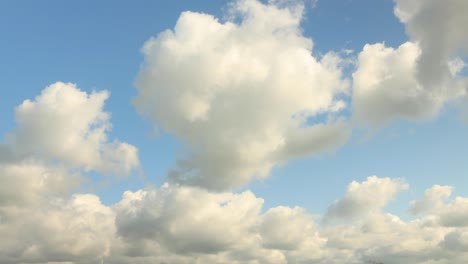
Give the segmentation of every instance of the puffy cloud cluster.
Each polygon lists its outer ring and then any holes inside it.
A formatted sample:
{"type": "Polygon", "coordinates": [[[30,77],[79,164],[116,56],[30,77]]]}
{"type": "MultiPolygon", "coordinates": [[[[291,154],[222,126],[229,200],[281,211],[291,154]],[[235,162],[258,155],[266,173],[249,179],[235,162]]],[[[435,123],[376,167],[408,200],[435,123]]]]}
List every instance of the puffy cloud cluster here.
{"type": "Polygon", "coordinates": [[[228,22],[221,22],[211,15],[189,12],[185,12],[180,15],[174,30],[168,30],[147,41],[143,49],[145,62],[135,84],[139,93],[133,102],[140,112],[154,121],[162,129],[175,135],[189,146],[189,154],[179,160],[170,177],[177,182],[219,190],[237,187],[248,182],[254,177],[263,178],[267,176],[274,165],[295,158],[338,146],[344,143],[349,133],[347,124],[332,116],[345,107],[345,102],[338,98],[347,92],[348,84],[342,77],[340,65],[342,61],[335,53],[328,53],[320,57],[312,56],[312,40],[302,35],[300,24],[304,7],[294,1],[273,1],[267,5],[255,0],[239,0],[230,5],[228,22]]]}
{"type": "Polygon", "coordinates": [[[400,180],[398,180],[387,178],[379,178],[376,176],[370,176],[364,183],[359,183],[354,181],[350,184],[344,197],[333,204],[329,207],[324,217],[325,221],[343,220],[348,221],[370,213],[374,213],[379,210],[394,198],[395,194],[402,190],[407,189],[409,186],[400,180]]]}
{"type": "Polygon", "coordinates": [[[75,85],[58,82],[44,89],[40,95],[33,100],[26,100],[16,108],[16,128],[5,136],[5,141],[0,144],[0,237],[0,263],[50,263],[54,262],[99,263],[108,253],[115,233],[114,216],[112,209],[101,204],[97,196],[89,194],[78,194],[70,196],[71,192],[79,187],[84,178],[81,173],[91,171],[106,173],[129,173],[139,165],[137,151],[134,146],[116,141],[109,144],[106,133],[110,129],[109,114],[103,111],[103,105],[108,96],[107,91],[88,94],[79,90],[75,85]]]}
{"type": "Polygon", "coordinates": [[[367,44],[359,55],[357,69],[353,74],[353,114],[357,120],[366,122],[370,124],[378,126],[382,125],[390,120],[402,117],[413,119],[426,119],[432,117],[439,111],[445,100],[443,94],[430,92],[422,85],[418,81],[415,75],[417,66],[416,63],[420,55],[421,51],[417,44],[411,42],[407,42],[396,49],[387,47],[383,44],[375,44],[371,45],[367,44]]]}
{"type": "Polygon", "coordinates": [[[138,253],[142,256],[148,256],[148,263],[165,255],[175,263],[254,263],[258,260],[262,263],[285,263],[294,258],[308,260],[320,258],[320,245],[325,242],[316,235],[316,228],[311,216],[301,208],[278,207],[261,214],[263,200],[254,196],[251,192],[247,191],[239,194],[229,193],[214,193],[194,187],[180,187],[172,185],[166,185],[158,189],[142,190],[135,192],[126,192],[120,202],[114,206],[116,213],[116,225],[123,242],[128,246],[133,254],[138,253]],[[180,262],[175,262],[176,258],[180,258],[180,262]]]}
{"type": "Polygon", "coordinates": [[[5,154],[13,155],[17,159],[23,159],[31,157],[39,157],[43,159],[59,161],[76,168],[84,168],[87,172],[92,170],[105,173],[118,172],[128,173],[139,165],[137,150],[133,145],[117,141],[109,142],[107,133],[111,127],[109,120],[110,114],[103,111],[104,102],[110,94],[106,91],[96,92],[88,94],[77,88],[74,84],[58,82],[45,88],[40,95],[33,100],[26,100],[16,108],[16,120],[17,126],[11,133],[6,136],[6,145],[3,146],[5,154]]]}
{"type": "MultiPolygon", "coordinates": [[[[276,263],[382,263],[390,264],[403,263],[427,264],[432,263],[465,263],[468,259],[468,216],[468,198],[460,197],[439,204],[431,210],[427,210],[418,218],[406,221],[397,216],[383,211],[387,202],[408,185],[400,180],[373,176],[362,183],[352,182],[344,196],[330,206],[329,212],[322,216],[310,214],[304,208],[280,206],[264,210],[262,200],[249,191],[241,193],[215,193],[199,188],[166,184],[159,188],[150,187],[146,189],[125,192],[121,200],[113,206],[104,206],[96,195],[88,194],[77,194],[67,198],[55,197],[40,201],[33,206],[21,204],[0,205],[0,236],[10,238],[0,241],[0,263],[45,263],[56,262],[79,263],[276,263]],[[336,205],[345,201],[351,201],[362,208],[359,213],[352,215],[352,221],[345,219],[349,212],[348,208],[336,205]],[[343,217],[340,223],[325,223],[319,220],[329,217],[330,212],[343,217]]],[[[426,191],[422,200],[432,197],[446,197],[450,187],[436,185],[426,191]]]]}
{"type": "Polygon", "coordinates": [[[466,14],[468,7],[467,1],[461,0],[440,1],[434,0],[424,1],[414,0],[396,0],[395,14],[405,26],[411,41],[403,44],[397,48],[385,47],[384,43],[372,44],[367,44],[359,55],[357,62],[357,68],[353,76],[353,112],[357,121],[375,126],[381,126],[393,119],[402,118],[417,120],[434,117],[445,103],[454,99],[466,97],[468,93],[468,79],[460,73],[466,64],[463,60],[466,56],[468,49],[468,36],[462,25],[468,24],[466,14]]]}
{"type": "MultiPolygon", "coordinates": [[[[101,204],[97,196],[89,194],[79,194],[67,199],[49,199],[33,206],[15,205],[6,206],[0,205],[0,234],[3,239],[0,242],[0,262],[5,264],[22,263],[100,263],[103,258],[109,254],[112,240],[115,235],[114,212],[109,208],[101,204]]],[[[45,191],[42,195],[48,195],[45,191]]]]}
{"type": "Polygon", "coordinates": [[[468,23],[466,15],[468,8],[468,3],[463,0],[456,0],[442,1],[432,0],[426,1],[408,0],[396,0],[395,15],[405,24],[407,32],[411,38],[421,46],[422,53],[417,63],[418,64],[417,75],[423,85],[429,87],[441,85],[441,82],[450,77],[452,69],[446,61],[459,54],[462,56],[467,54],[468,50],[468,32],[462,27],[468,23]]]}
{"type": "Polygon", "coordinates": [[[432,211],[438,209],[443,206],[444,200],[448,198],[452,194],[453,188],[450,186],[446,186],[434,185],[433,187],[425,191],[424,195],[422,199],[413,201],[410,207],[410,212],[414,214],[420,214],[428,211],[432,211]]]}

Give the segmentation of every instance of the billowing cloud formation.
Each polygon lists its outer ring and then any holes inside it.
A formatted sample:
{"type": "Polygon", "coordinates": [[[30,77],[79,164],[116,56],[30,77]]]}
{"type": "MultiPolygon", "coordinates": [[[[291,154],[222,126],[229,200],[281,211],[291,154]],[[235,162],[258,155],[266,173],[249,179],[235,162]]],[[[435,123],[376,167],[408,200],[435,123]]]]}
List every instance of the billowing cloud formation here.
{"type": "Polygon", "coordinates": [[[373,213],[383,208],[388,202],[394,198],[395,194],[402,190],[407,189],[409,186],[400,180],[398,180],[387,178],[379,178],[375,176],[372,176],[367,178],[362,184],[354,181],[348,186],[347,191],[344,197],[333,204],[329,207],[324,217],[324,221],[343,220],[349,221],[362,215],[373,213]]]}
{"type": "Polygon", "coordinates": [[[182,13],[173,31],[168,30],[149,40],[144,47],[145,62],[136,83],[139,94],[133,101],[140,112],[154,120],[159,127],[177,136],[190,147],[189,156],[180,160],[171,174],[171,180],[221,190],[242,185],[254,177],[267,177],[273,165],[295,158],[340,145],[346,140],[349,130],[344,122],[331,119],[321,122],[311,122],[313,118],[321,120],[343,108],[346,104],[337,97],[346,92],[348,86],[346,81],[342,79],[340,67],[341,59],[331,52],[318,59],[311,54],[312,40],[303,36],[301,32],[302,6],[281,1],[264,4],[255,0],[240,0],[232,3],[229,13],[232,20],[222,23],[211,15],[189,12],[182,13]]]}
{"type": "Polygon", "coordinates": [[[2,220],[0,224],[0,233],[3,238],[0,242],[0,262],[6,264],[15,263],[99,263],[109,252],[111,244],[110,239],[114,239],[115,229],[113,213],[111,209],[101,204],[97,196],[89,194],[79,194],[66,200],[57,198],[32,206],[0,206],[0,215],[2,220]]]}
{"type": "Polygon", "coordinates": [[[16,117],[17,127],[6,136],[6,140],[0,144],[0,238],[0,263],[99,263],[108,254],[115,237],[114,210],[101,204],[99,197],[91,194],[83,194],[69,195],[72,191],[77,189],[84,178],[81,174],[90,170],[105,173],[129,173],[139,165],[137,151],[134,146],[116,141],[109,144],[106,133],[110,129],[109,114],[103,111],[103,105],[108,96],[107,91],[88,94],[79,90],[75,85],[58,82],[44,89],[40,95],[33,100],[26,100],[16,108],[16,117]]]}
{"type": "Polygon", "coordinates": [[[444,102],[445,96],[442,94],[428,92],[418,81],[415,75],[416,70],[416,62],[419,57],[421,52],[419,46],[413,43],[408,42],[395,49],[387,47],[383,44],[375,44],[371,45],[367,44],[359,55],[357,69],[353,75],[353,94],[354,116],[360,121],[364,121],[374,125],[381,125],[390,120],[395,118],[402,117],[413,119],[429,118],[433,116],[437,113],[444,102]]]}
{"type": "Polygon", "coordinates": [[[396,4],[395,11],[396,16],[405,24],[407,32],[411,38],[421,46],[422,54],[418,61],[417,75],[422,84],[427,87],[439,86],[445,79],[450,78],[451,74],[447,60],[459,54],[467,54],[468,50],[468,33],[462,26],[468,24],[468,18],[466,14],[468,11],[468,3],[463,0],[454,0],[444,1],[430,0],[426,1],[410,0],[395,0],[396,4]]]}
{"type": "MultiPolygon", "coordinates": [[[[263,200],[248,191],[241,193],[213,193],[203,189],[166,184],[161,187],[125,192],[121,201],[111,207],[103,205],[97,196],[90,194],[52,195],[45,189],[36,191],[37,196],[44,197],[33,204],[21,203],[0,204],[0,236],[14,238],[0,241],[0,263],[43,263],[58,262],[81,263],[300,263],[384,263],[388,264],[407,263],[423,264],[434,263],[463,263],[468,260],[467,249],[468,224],[467,220],[468,198],[458,197],[448,202],[443,202],[434,210],[408,222],[381,210],[396,192],[406,185],[399,180],[372,176],[362,183],[352,182],[345,195],[338,201],[351,200],[350,195],[369,201],[378,198],[372,206],[365,206],[371,213],[361,213],[353,216],[353,221],[343,221],[336,225],[321,225],[314,222],[321,217],[308,213],[304,208],[279,206],[262,211],[263,200]]],[[[442,186],[435,186],[426,191],[425,198],[431,193],[438,193],[442,186]]]]}
{"type": "Polygon", "coordinates": [[[452,194],[453,188],[450,186],[446,186],[434,185],[433,187],[425,191],[423,198],[419,200],[411,201],[410,212],[414,214],[420,214],[432,210],[436,210],[443,206],[444,200],[448,198],[452,194]]]}
{"type": "Polygon", "coordinates": [[[27,161],[10,164],[0,164],[0,193],[0,204],[5,206],[18,204],[25,205],[33,205],[40,202],[43,198],[42,193],[48,193],[48,195],[62,195],[67,193],[74,188],[78,187],[81,176],[77,174],[73,175],[68,173],[64,168],[50,167],[40,163],[32,161],[27,161]]]}
{"type": "Polygon", "coordinates": [[[441,1],[433,0],[426,1],[412,0],[396,0],[395,14],[405,26],[411,40],[394,49],[381,44],[366,45],[359,55],[356,71],[353,75],[353,107],[354,115],[357,121],[375,126],[380,126],[393,119],[402,118],[415,120],[433,118],[445,103],[453,99],[466,96],[468,88],[468,78],[459,75],[466,64],[462,58],[466,58],[468,47],[468,36],[462,25],[468,24],[466,14],[468,7],[467,1],[461,0],[441,1]]]}
{"type": "Polygon", "coordinates": [[[93,170],[106,173],[115,172],[122,173],[128,173],[139,165],[137,150],[133,145],[118,141],[108,142],[107,132],[111,127],[109,120],[109,114],[103,111],[104,102],[109,96],[108,91],[95,92],[88,94],[78,89],[74,84],[58,82],[44,89],[41,94],[33,100],[26,100],[16,108],[16,118],[17,126],[12,133],[7,134],[2,156],[13,155],[17,159],[32,157],[41,157],[39,159],[58,160],[76,168],[83,168],[87,171],[93,170]]]}
{"type": "MultiPolygon", "coordinates": [[[[384,212],[385,205],[401,191],[409,187],[402,180],[372,176],[363,182],[352,182],[343,197],[332,204],[323,216],[311,214],[303,208],[282,206],[264,209],[263,200],[249,191],[241,193],[220,193],[194,187],[166,184],[159,188],[149,186],[145,189],[125,192],[121,200],[112,206],[102,204],[98,196],[91,194],[71,194],[82,178],[76,168],[79,164],[66,159],[49,162],[50,156],[43,160],[41,154],[50,151],[50,145],[41,141],[43,137],[37,136],[38,147],[23,157],[17,156],[13,159],[4,159],[0,165],[0,237],[9,238],[0,240],[0,263],[118,263],[122,264],[133,263],[273,263],[361,263],[365,262],[402,263],[462,263],[468,260],[466,252],[468,231],[468,198],[462,197],[446,202],[452,188],[448,186],[435,186],[425,192],[424,197],[410,204],[422,216],[411,221],[404,221],[397,216],[384,212]],[[425,200],[437,201],[437,206],[427,210],[425,200]]],[[[56,118],[57,113],[49,109],[53,121],[47,120],[49,127],[60,128],[56,123],[66,119],[56,118]]],[[[67,112],[63,115],[79,116],[82,110],[84,119],[90,108],[76,108],[76,112],[67,112]]],[[[55,98],[48,100],[39,97],[33,102],[21,105],[44,103],[57,104],[55,98]]],[[[16,144],[6,145],[13,153],[17,153],[16,144]]],[[[35,112],[43,114],[45,110],[38,106],[35,112]]],[[[9,135],[16,135],[24,123],[20,123],[19,128],[9,135]]],[[[41,95],[47,94],[47,88],[41,95]]]]}

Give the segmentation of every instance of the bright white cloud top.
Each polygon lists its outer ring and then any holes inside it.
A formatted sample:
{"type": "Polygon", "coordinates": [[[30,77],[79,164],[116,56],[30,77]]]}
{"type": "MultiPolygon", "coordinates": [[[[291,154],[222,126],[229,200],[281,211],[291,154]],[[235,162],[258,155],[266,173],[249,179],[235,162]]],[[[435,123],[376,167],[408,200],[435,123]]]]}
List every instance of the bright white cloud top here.
{"type": "Polygon", "coordinates": [[[330,202],[325,212],[311,212],[300,206],[274,206],[266,209],[264,200],[250,190],[234,191],[257,179],[266,180],[273,169],[292,160],[341,147],[350,139],[354,128],[364,123],[375,130],[397,119],[420,120],[434,118],[446,104],[460,105],[468,96],[468,82],[463,72],[468,44],[468,35],[461,25],[467,24],[468,3],[464,0],[436,1],[395,1],[395,14],[405,25],[410,39],[394,49],[382,43],[367,43],[354,59],[339,52],[312,54],[313,40],[304,34],[301,23],[304,19],[304,5],[296,1],[275,1],[239,0],[230,3],[224,21],[208,14],[187,11],[181,14],[175,26],[148,40],[143,47],[144,61],[135,83],[137,94],[133,101],[136,110],[153,125],[177,137],[189,152],[179,157],[162,186],[148,185],[143,188],[123,191],[121,200],[111,205],[105,204],[99,194],[83,193],[82,184],[93,180],[94,174],[121,177],[142,173],[138,148],[111,135],[111,113],[105,111],[105,104],[110,95],[105,89],[87,93],[71,83],[56,82],[44,88],[35,98],[24,101],[15,108],[15,124],[0,145],[0,263],[176,263],[327,263],[391,263],[447,264],[468,262],[468,197],[454,195],[455,186],[435,184],[406,206],[411,217],[390,212],[387,205],[411,190],[409,179],[369,176],[364,181],[351,181],[341,198],[330,202]],[[351,74],[344,74],[350,65],[356,65],[351,74]]]}

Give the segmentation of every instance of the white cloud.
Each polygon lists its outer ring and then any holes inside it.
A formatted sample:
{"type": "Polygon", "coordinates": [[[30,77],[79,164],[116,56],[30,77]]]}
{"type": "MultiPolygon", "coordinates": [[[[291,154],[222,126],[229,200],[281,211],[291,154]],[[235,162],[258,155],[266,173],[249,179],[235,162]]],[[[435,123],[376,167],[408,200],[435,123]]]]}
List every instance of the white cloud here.
{"type": "Polygon", "coordinates": [[[322,122],[311,122],[312,118],[333,115],[345,106],[344,102],[336,97],[347,92],[347,82],[342,79],[340,67],[341,59],[335,54],[329,53],[320,58],[312,56],[312,40],[303,36],[300,27],[303,9],[302,5],[282,1],[266,4],[253,0],[240,0],[231,4],[229,12],[232,20],[222,23],[212,16],[206,14],[187,12],[181,14],[174,29],[166,31],[147,41],[143,49],[145,61],[136,83],[139,94],[134,101],[139,112],[149,117],[161,128],[177,136],[190,147],[187,158],[181,158],[171,174],[171,179],[180,182],[220,190],[237,187],[250,181],[253,177],[262,178],[267,177],[272,167],[288,160],[339,146],[345,142],[349,134],[347,123],[331,118],[322,122]]]}
{"type": "Polygon", "coordinates": [[[68,174],[66,170],[62,168],[52,167],[48,167],[39,163],[31,161],[9,164],[1,164],[0,167],[0,196],[0,205],[8,206],[17,204],[28,205],[39,203],[44,199],[43,194],[46,193],[50,196],[54,195],[59,196],[67,193],[78,186],[81,176],[76,174],[72,175],[68,174]]]}
{"type": "Polygon", "coordinates": [[[440,212],[440,218],[441,224],[445,226],[460,227],[468,227],[468,198],[462,197],[456,197],[453,201],[445,206],[440,212]]]}
{"type": "Polygon", "coordinates": [[[98,197],[94,195],[76,195],[69,200],[53,199],[39,205],[28,207],[0,207],[0,236],[5,239],[0,240],[0,263],[49,263],[53,262],[88,263],[98,263],[110,253],[111,241],[114,237],[115,229],[113,213],[111,209],[101,204],[98,197]]]}
{"type": "Polygon", "coordinates": [[[465,15],[468,10],[468,3],[463,0],[451,0],[445,1],[429,0],[425,1],[411,0],[395,0],[396,4],[395,9],[395,15],[405,24],[406,30],[412,40],[418,43],[421,47],[421,56],[418,61],[417,74],[418,78],[425,87],[432,89],[443,84],[446,79],[450,77],[450,73],[449,68],[446,62],[451,57],[468,52],[468,32],[464,29],[464,25],[468,24],[468,17],[465,15]]]}
{"type": "Polygon", "coordinates": [[[453,188],[450,186],[445,186],[435,185],[429,189],[425,191],[423,198],[419,200],[412,201],[409,209],[412,214],[419,214],[438,209],[444,205],[444,200],[448,198],[452,194],[453,188]]]}
{"type": "MultiPolygon", "coordinates": [[[[343,199],[365,201],[357,203],[365,209],[352,215],[353,219],[344,219],[337,225],[316,225],[315,216],[307,212],[304,208],[279,206],[263,211],[263,200],[248,191],[241,193],[214,193],[203,189],[166,184],[160,188],[152,188],[125,192],[121,201],[113,206],[104,206],[97,196],[91,194],[55,195],[47,189],[36,191],[39,198],[35,203],[12,202],[0,204],[0,236],[14,238],[0,240],[0,263],[7,263],[117,263],[332,263],[364,263],[372,261],[389,264],[404,263],[426,264],[431,263],[465,263],[468,259],[466,252],[468,227],[466,223],[466,198],[461,197],[442,205],[428,215],[409,221],[402,220],[398,216],[383,212],[384,204],[406,185],[398,179],[380,178],[374,176],[361,183],[351,183],[343,199]]],[[[17,172],[33,176],[31,170],[17,172]]],[[[437,188],[433,186],[426,194],[437,188]]],[[[2,195],[6,190],[0,189],[2,195]]]]}
{"type": "Polygon", "coordinates": [[[228,250],[236,244],[247,243],[250,238],[247,235],[248,229],[255,225],[255,221],[263,203],[262,199],[255,198],[252,193],[248,192],[236,195],[226,193],[224,194],[212,193],[196,188],[165,186],[158,190],[139,191],[134,193],[126,192],[122,200],[115,206],[117,215],[117,226],[120,235],[131,240],[140,240],[145,239],[154,240],[163,245],[168,249],[182,255],[187,255],[193,253],[213,253],[228,250]]]}
{"type": "Polygon", "coordinates": [[[96,92],[89,94],[78,89],[74,84],[58,82],[45,88],[40,95],[33,100],[26,100],[16,108],[16,118],[17,126],[11,133],[6,135],[6,144],[10,152],[18,158],[32,157],[42,159],[57,160],[73,167],[83,168],[87,171],[94,170],[101,172],[128,173],[139,165],[137,150],[133,145],[117,141],[109,142],[107,134],[111,127],[109,113],[103,111],[104,102],[110,94],[106,91],[96,92]]]}
{"type": "Polygon", "coordinates": [[[261,218],[259,233],[262,239],[262,246],[268,249],[282,250],[285,254],[288,263],[308,263],[319,260],[324,257],[324,246],[327,239],[319,237],[318,230],[314,223],[312,215],[306,212],[303,208],[297,207],[293,208],[280,206],[268,210],[261,218]]]}
{"type": "MultiPolygon", "coordinates": [[[[342,200],[347,199],[366,200],[363,205],[369,213],[355,214],[353,219],[345,219],[338,225],[319,226],[314,223],[314,216],[299,207],[274,207],[261,214],[263,201],[249,192],[239,194],[227,193],[213,193],[198,188],[167,185],[160,188],[126,193],[120,203],[115,206],[117,217],[117,228],[126,246],[137,245],[145,252],[132,251],[134,257],[143,256],[149,264],[153,261],[179,263],[251,263],[365,263],[373,261],[393,264],[400,263],[463,263],[468,257],[464,250],[466,246],[466,228],[461,226],[454,228],[445,226],[437,219],[445,214],[443,208],[452,208],[452,204],[460,204],[457,199],[440,207],[442,213],[437,213],[406,222],[397,216],[382,211],[384,206],[397,192],[408,186],[399,179],[379,178],[374,176],[361,183],[353,182],[342,200]]],[[[129,257],[111,254],[109,260],[124,259],[129,257]]],[[[124,250],[115,253],[129,252],[124,250]]]]}
{"type": "Polygon", "coordinates": [[[359,183],[354,181],[350,184],[348,186],[345,196],[331,205],[324,216],[324,221],[327,222],[337,220],[350,220],[361,217],[365,215],[377,212],[385,206],[389,201],[394,199],[395,195],[400,191],[407,189],[408,185],[401,180],[388,178],[380,178],[376,176],[369,176],[366,181],[359,183]]]}
{"type": "Polygon", "coordinates": [[[448,67],[451,74],[454,77],[458,74],[466,67],[466,63],[461,59],[457,57],[457,58],[448,61],[448,67]]]}
{"type": "Polygon", "coordinates": [[[358,58],[357,70],[353,74],[353,114],[358,121],[370,124],[376,126],[380,126],[393,119],[399,118],[418,119],[426,119],[434,116],[439,110],[443,104],[446,98],[445,94],[429,91],[419,83],[415,75],[417,61],[421,51],[417,44],[408,42],[395,49],[387,47],[383,44],[366,45],[363,49],[358,58]]]}
{"type": "Polygon", "coordinates": [[[0,241],[0,263],[99,263],[110,254],[111,245],[116,244],[115,216],[112,208],[103,205],[97,196],[90,194],[78,194],[70,196],[80,185],[84,178],[79,173],[90,170],[102,172],[128,173],[138,165],[137,149],[133,146],[115,141],[109,144],[106,133],[110,129],[109,114],[102,111],[103,105],[108,96],[107,92],[95,92],[89,95],[70,84],[56,83],[43,90],[41,94],[33,100],[25,100],[16,110],[16,118],[17,126],[6,137],[5,142],[0,144],[0,219],[0,237],[5,238],[0,241]]]}
{"type": "Polygon", "coordinates": [[[353,114],[357,121],[363,123],[374,126],[381,126],[392,120],[401,118],[415,120],[428,119],[434,117],[446,103],[465,95],[468,88],[468,77],[459,74],[466,64],[463,59],[467,56],[468,46],[468,35],[462,25],[468,24],[468,19],[466,15],[468,8],[467,2],[463,0],[438,1],[434,0],[423,1],[415,0],[396,0],[395,13],[405,27],[411,40],[394,49],[381,44],[367,44],[359,56],[356,71],[353,75],[353,114]]]}

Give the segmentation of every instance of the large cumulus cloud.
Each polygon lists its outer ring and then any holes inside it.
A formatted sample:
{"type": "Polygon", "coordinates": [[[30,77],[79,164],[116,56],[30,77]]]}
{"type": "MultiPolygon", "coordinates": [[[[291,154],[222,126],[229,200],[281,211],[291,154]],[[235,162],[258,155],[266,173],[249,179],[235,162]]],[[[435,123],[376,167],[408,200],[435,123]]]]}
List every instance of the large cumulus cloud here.
{"type": "Polygon", "coordinates": [[[468,7],[467,1],[461,0],[441,1],[395,0],[395,14],[405,26],[410,41],[403,44],[396,48],[386,47],[384,43],[372,44],[367,44],[359,55],[357,62],[357,68],[353,76],[353,110],[356,121],[373,126],[381,126],[392,120],[401,118],[413,120],[429,119],[435,117],[446,103],[456,99],[461,100],[467,96],[468,86],[468,79],[461,72],[465,65],[465,60],[468,49],[468,36],[462,25],[468,24],[466,14],[468,7]]]}
{"type": "Polygon", "coordinates": [[[302,17],[303,7],[293,2],[264,4],[254,0],[242,0],[232,3],[228,12],[232,18],[223,23],[211,15],[189,12],[181,14],[174,29],[166,31],[147,41],[143,49],[145,61],[136,83],[139,94],[134,101],[138,110],[155,122],[158,127],[177,136],[190,147],[187,157],[180,158],[170,177],[175,181],[220,190],[239,186],[248,182],[254,177],[262,178],[267,177],[272,167],[278,163],[341,145],[346,139],[349,133],[348,125],[332,116],[345,107],[344,101],[338,98],[347,91],[348,86],[341,74],[340,59],[336,54],[328,53],[319,57],[312,54],[312,40],[302,35],[300,24],[302,17]],[[324,122],[310,122],[314,117],[317,121],[324,118],[324,122]]]}

